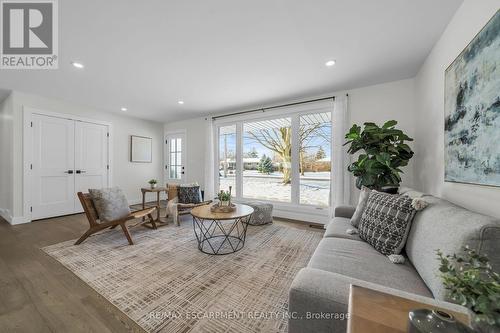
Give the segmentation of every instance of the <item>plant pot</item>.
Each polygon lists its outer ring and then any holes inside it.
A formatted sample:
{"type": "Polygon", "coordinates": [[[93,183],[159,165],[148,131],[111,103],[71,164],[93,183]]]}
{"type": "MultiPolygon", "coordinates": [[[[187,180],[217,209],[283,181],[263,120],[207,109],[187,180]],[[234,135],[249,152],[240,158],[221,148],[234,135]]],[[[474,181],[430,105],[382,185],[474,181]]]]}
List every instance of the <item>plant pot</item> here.
{"type": "Polygon", "coordinates": [[[458,321],[451,315],[443,311],[427,309],[416,309],[409,312],[408,325],[407,333],[472,333],[471,329],[458,321]]]}
{"type": "Polygon", "coordinates": [[[157,184],[150,184],[151,188],[151,189],[155,189],[157,186],[157,184]]]}
{"type": "Polygon", "coordinates": [[[473,316],[471,325],[474,331],[474,332],[481,333],[498,333],[500,329],[499,327],[488,325],[487,323],[483,322],[478,322],[473,319],[475,319],[473,316]]]}
{"type": "Polygon", "coordinates": [[[229,201],[220,201],[221,206],[229,206],[229,201]]]}
{"type": "Polygon", "coordinates": [[[397,194],[398,192],[399,186],[394,185],[392,186],[386,186],[382,187],[377,191],[390,194],[397,194]]]}

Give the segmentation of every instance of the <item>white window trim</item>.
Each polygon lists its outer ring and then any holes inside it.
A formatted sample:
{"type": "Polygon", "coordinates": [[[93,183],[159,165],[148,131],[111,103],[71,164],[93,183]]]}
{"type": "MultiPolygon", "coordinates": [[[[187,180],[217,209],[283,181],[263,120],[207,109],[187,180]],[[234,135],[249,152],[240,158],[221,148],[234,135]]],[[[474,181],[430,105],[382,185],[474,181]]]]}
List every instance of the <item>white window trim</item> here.
{"type": "MultiPolygon", "coordinates": [[[[236,125],[236,159],[237,163],[236,174],[236,189],[235,202],[251,202],[262,201],[274,204],[274,215],[286,218],[303,220],[313,222],[327,224],[328,220],[331,203],[327,207],[305,204],[300,204],[300,173],[298,168],[292,168],[291,201],[286,202],[262,199],[248,198],[243,197],[243,179],[242,152],[243,124],[247,122],[274,119],[281,117],[291,118],[292,128],[292,165],[298,165],[299,161],[298,129],[300,120],[300,116],[314,113],[331,112],[333,121],[333,105],[332,101],[322,101],[309,104],[302,104],[294,106],[273,109],[241,115],[230,116],[214,120],[214,174],[214,184],[215,186],[214,193],[217,193],[219,189],[219,170],[218,165],[220,160],[219,155],[219,131],[220,127],[236,125]]],[[[330,147],[330,156],[333,156],[333,141],[330,147]]]]}

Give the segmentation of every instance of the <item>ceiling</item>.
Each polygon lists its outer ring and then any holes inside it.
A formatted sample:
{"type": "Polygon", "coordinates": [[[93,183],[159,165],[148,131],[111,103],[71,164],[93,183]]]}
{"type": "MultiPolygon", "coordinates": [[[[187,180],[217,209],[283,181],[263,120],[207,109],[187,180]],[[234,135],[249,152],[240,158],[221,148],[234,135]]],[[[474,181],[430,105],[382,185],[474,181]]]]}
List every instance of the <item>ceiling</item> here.
{"type": "Polygon", "coordinates": [[[127,115],[160,121],[178,120],[213,113],[237,110],[405,78],[413,77],[463,0],[317,0],[313,2],[300,0],[210,0],[145,1],[101,0],[59,1],[59,70],[0,70],[0,88],[18,90],[92,107],[101,110],[122,113],[120,107],[128,107],[127,115]],[[84,70],[75,69],[71,61],[81,61],[85,66],[84,70]],[[332,67],[326,67],[325,62],[333,58],[337,63],[332,67]],[[183,100],[185,104],[179,105],[177,100],[183,100]]]}

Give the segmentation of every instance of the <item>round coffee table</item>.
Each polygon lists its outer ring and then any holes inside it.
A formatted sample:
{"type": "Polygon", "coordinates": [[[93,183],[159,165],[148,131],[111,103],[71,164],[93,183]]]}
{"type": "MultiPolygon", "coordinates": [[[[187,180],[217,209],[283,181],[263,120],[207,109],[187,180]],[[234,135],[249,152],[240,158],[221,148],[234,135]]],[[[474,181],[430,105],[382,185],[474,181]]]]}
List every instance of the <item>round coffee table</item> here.
{"type": "Polygon", "coordinates": [[[225,213],[215,213],[210,211],[211,205],[207,205],[196,207],[191,210],[191,214],[193,217],[193,227],[198,243],[198,248],[201,252],[212,255],[221,255],[233,253],[238,251],[244,246],[248,224],[254,211],[252,207],[241,204],[235,204],[236,208],[235,212],[225,213]]]}

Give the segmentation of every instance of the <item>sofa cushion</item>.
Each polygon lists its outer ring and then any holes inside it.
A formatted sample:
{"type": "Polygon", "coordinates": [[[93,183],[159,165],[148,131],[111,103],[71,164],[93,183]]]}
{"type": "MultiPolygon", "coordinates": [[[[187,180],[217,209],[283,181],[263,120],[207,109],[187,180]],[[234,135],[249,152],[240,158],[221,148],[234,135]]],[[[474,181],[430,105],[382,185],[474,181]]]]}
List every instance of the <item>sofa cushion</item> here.
{"type": "Polygon", "coordinates": [[[113,188],[95,189],[89,189],[89,192],[95,207],[100,220],[104,222],[109,221],[114,221],[125,217],[130,214],[130,210],[127,199],[125,195],[122,190],[118,187],[111,187],[113,188]]]}
{"type": "Polygon", "coordinates": [[[357,206],[355,211],[351,218],[350,222],[354,227],[358,228],[360,222],[368,200],[371,190],[364,186],[361,189],[359,197],[357,206]]]}
{"type": "Polygon", "coordinates": [[[439,262],[436,255],[436,250],[440,249],[444,254],[460,253],[463,246],[468,245],[482,254],[487,255],[494,270],[500,271],[500,223],[498,219],[476,213],[455,205],[445,200],[431,196],[425,196],[425,200],[430,204],[424,210],[415,215],[405,248],[408,256],[424,281],[437,299],[446,300],[446,291],[439,276],[439,262]]]}
{"type": "Polygon", "coordinates": [[[364,242],[339,238],[328,237],[322,239],[318,246],[309,263],[308,267],[336,273],[378,284],[425,296],[433,296],[413,266],[408,260],[403,264],[396,265],[390,262],[388,258],[378,252],[369,244],[364,242]]]}
{"type": "Polygon", "coordinates": [[[334,217],[331,221],[327,226],[323,237],[333,237],[349,239],[353,240],[362,241],[358,234],[348,234],[346,231],[349,229],[355,229],[351,224],[350,219],[341,217],[334,217]]]}
{"type": "Polygon", "coordinates": [[[358,228],[360,238],[366,241],[370,244],[378,251],[385,255],[400,254],[406,243],[407,236],[416,211],[412,206],[412,200],[409,196],[395,195],[373,191],[370,194],[358,228]]]}

